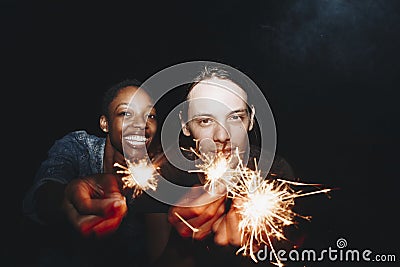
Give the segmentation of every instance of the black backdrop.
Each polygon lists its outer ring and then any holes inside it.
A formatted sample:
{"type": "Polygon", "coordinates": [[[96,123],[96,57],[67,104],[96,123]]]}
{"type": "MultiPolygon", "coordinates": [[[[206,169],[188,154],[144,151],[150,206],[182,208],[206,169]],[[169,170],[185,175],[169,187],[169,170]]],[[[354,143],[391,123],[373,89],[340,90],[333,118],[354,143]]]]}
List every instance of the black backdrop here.
{"type": "MultiPolygon", "coordinates": [[[[165,67],[191,60],[206,60],[222,62],[237,68],[248,75],[264,92],[274,114],[278,135],[277,151],[291,163],[298,177],[305,181],[318,182],[341,189],[333,192],[329,201],[323,196],[308,197],[307,201],[315,208],[310,210],[317,224],[322,226],[318,234],[325,245],[335,247],[336,238],[345,237],[350,247],[364,249],[369,248],[382,253],[397,253],[394,237],[399,233],[394,217],[398,209],[399,116],[398,99],[400,61],[400,11],[398,1],[235,1],[143,1],[126,4],[110,3],[88,3],[65,1],[23,1],[18,3],[3,0],[1,4],[3,61],[3,131],[3,166],[6,184],[3,218],[6,243],[26,241],[19,233],[21,226],[21,200],[32,181],[35,170],[54,140],[74,129],[84,129],[98,135],[98,113],[102,92],[112,84],[126,77],[134,77],[143,80],[165,67]]],[[[18,262],[16,255],[30,250],[25,248],[18,252],[10,245],[5,251],[12,263],[18,262]]]]}

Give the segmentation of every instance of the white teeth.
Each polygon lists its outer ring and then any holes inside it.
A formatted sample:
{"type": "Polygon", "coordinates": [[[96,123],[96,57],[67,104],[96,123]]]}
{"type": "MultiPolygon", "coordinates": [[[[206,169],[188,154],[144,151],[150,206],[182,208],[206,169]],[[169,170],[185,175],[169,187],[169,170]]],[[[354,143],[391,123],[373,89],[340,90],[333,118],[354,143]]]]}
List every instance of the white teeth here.
{"type": "Polygon", "coordinates": [[[139,135],[129,135],[131,136],[127,136],[124,138],[128,141],[139,142],[146,142],[147,138],[145,136],[139,135]]]}
{"type": "Polygon", "coordinates": [[[133,146],[144,146],[145,144],[145,142],[139,141],[141,142],[135,141],[126,141],[133,146]]]}
{"type": "Polygon", "coordinates": [[[127,142],[133,146],[144,146],[147,139],[145,136],[139,135],[130,135],[130,136],[123,137],[127,142]]]}

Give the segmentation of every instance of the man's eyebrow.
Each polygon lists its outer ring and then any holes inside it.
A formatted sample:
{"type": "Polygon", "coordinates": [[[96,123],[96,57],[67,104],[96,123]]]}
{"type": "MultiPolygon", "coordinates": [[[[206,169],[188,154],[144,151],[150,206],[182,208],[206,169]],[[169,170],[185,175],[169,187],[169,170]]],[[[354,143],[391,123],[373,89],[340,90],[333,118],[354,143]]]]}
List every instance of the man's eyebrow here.
{"type": "Polygon", "coordinates": [[[228,115],[231,115],[237,113],[246,112],[247,114],[247,109],[237,109],[239,110],[235,110],[229,113],[228,115]]]}
{"type": "Polygon", "coordinates": [[[205,116],[203,117],[215,117],[211,114],[205,113],[197,113],[199,114],[195,114],[194,113],[193,118],[205,116]]]}
{"type": "MultiPolygon", "coordinates": [[[[197,113],[199,114],[195,114],[194,113],[193,118],[205,116],[203,117],[214,117],[214,115],[213,114],[205,113],[197,113]]],[[[247,114],[247,109],[245,108],[243,109],[239,109],[232,111],[231,112],[226,115],[229,116],[236,113],[246,112],[247,114]]]]}

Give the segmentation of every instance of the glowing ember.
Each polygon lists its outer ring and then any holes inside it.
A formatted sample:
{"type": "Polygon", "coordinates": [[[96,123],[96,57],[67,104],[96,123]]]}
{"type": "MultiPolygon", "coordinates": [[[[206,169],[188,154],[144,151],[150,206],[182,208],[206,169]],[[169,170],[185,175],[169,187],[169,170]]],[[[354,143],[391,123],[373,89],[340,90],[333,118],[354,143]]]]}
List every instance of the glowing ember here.
{"type": "Polygon", "coordinates": [[[132,188],[134,189],[132,198],[134,198],[142,194],[142,192],[149,189],[156,190],[157,186],[157,182],[156,174],[157,174],[152,164],[147,162],[144,158],[137,163],[132,163],[128,160],[126,160],[128,167],[126,167],[118,163],[114,163],[114,167],[118,167],[122,169],[117,171],[117,173],[126,175],[122,177],[123,184],[123,188],[132,188]]]}

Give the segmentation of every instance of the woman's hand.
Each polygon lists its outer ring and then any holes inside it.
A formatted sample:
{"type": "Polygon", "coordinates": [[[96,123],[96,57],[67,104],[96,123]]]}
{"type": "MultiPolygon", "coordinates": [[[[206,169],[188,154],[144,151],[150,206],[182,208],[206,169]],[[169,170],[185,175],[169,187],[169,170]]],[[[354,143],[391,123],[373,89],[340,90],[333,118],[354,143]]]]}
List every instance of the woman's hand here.
{"type": "Polygon", "coordinates": [[[102,237],[110,234],[116,231],[127,211],[127,206],[125,198],[122,194],[120,189],[118,176],[111,174],[98,174],[80,179],[75,179],[67,185],[64,192],[63,209],[72,225],[85,237],[94,233],[97,237],[102,237]]]}

